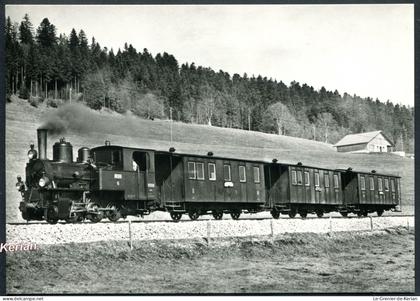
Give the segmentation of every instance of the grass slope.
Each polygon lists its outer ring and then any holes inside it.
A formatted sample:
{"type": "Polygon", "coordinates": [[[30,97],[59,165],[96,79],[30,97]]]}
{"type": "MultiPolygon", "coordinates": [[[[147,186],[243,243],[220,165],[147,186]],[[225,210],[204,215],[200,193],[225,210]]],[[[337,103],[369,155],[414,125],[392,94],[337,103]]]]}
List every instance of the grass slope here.
{"type": "Polygon", "coordinates": [[[402,178],[403,205],[411,212],[414,201],[414,160],[387,154],[353,154],[337,153],[331,145],[324,143],[298,138],[232,129],[220,128],[201,125],[184,124],[175,122],[172,126],[172,144],[170,140],[170,122],[163,120],[143,120],[130,115],[123,115],[107,112],[98,112],[90,110],[81,110],[76,106],[58,109],[48,108],[42,106],[36,109],[30,106],[26,101],[18,99],[6,105],[6,202],[7,222],[20,220],[18,205],[20,197],[15,189],[16,175],[23,175],[27,159],[26,155],[30,142],[36,143],[36,129],[44,124],[47,119],[54,124],[61,123],[67,130],[58,134],[54,137],[49,136],[48,147],[48,156],[52,157],[52,144],[56,142],[58,136],[64,136],[72,143],[75,155],[78,148],[84,146],[91,147],[102,145],[106,139],[113,144],[162,150],[168,150],[170,146],[174,146],[177,152],[184,153],[206,154],[211,151],[217,156],[270,161],[276,157],[279,162],[290,163],[301,162],[306,165],[318,166],[328,168],[346,168],[350,166],[356,170],[369,171],[374,169],[381,173],[399,174],[402,178]]]}

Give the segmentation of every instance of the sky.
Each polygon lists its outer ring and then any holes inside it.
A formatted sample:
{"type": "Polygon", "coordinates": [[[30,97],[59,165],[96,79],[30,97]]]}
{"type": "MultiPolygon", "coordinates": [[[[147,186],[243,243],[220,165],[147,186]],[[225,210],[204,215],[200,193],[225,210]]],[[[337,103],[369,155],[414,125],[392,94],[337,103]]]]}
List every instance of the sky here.
{"type": "Polygon", "coordinates": [[[357,95],[407,105],[414,107],[414,4],[401,4],[363,5],[149,5],[6,5],[6,16],[19,23],[27,12],[35,29],[46,16],[57,28],[57,34],[62,33],[69,35],[72,28],[84,30],[89,40],[94,36],[97,42],[115,52],[127,42],[141,52],[145,47],[154,55],[165,52],[174,55],[180,65],[186,62],[211,68],[216,71],[222,70],[232,75],[235,73],[270,77],[289,85],[292,80],[313,86],[317,91],[323,86],[328,90],[357,95]]]}

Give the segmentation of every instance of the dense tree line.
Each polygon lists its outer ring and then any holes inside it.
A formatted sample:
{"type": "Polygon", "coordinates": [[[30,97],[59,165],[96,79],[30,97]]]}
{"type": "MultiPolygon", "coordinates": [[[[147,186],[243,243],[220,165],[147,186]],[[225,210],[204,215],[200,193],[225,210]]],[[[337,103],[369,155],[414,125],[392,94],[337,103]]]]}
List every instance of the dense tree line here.
{"type": "Polygon", "coordinates": [[[316,90],[311,86],[293,81],[289,85],[271,78],[236,74],[231,75],[221,70],[217,72],[207,67],[197,66],[193,63],[185,63],[180,66],[175,57],[165,52],[153,56],[146,48],[140,51],[127,43],[115,53],[100,45],[93,37],[90,44],[84,31],[72,30],[69,35],[57,34],[55,27],[46,17],[36,29],[31,23],[29,16],[25,15],[19,25],[7,17],[5,29],[6,49],[6,85],[8,94],[19,94],[22,98],[38,101],[82,101],[94,109],[108,108],[118,112],[130,111],[144,118],[171,118],[184,122],[275,133],[334,143],[346,134],[381,129],[401,149],[412,151],[414,135],[414,109],[406,106],[395,105],[389,101],[385,103],[371,99],[324,89],[316,90]]]}

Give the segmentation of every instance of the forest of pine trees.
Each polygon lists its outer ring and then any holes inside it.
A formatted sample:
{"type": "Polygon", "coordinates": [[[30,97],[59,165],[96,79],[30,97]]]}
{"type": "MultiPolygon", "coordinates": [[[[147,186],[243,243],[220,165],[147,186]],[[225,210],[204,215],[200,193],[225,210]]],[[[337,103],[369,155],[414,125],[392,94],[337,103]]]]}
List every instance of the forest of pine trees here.
{"type": "Polygon", "coordinates": [[[26,13],[20,23],[14,23],[8,16],[5,27],[6,57],[6,91],[8,95],[14,94],[33,103],[44,101],[52,105],[62,102],[81,101],[93,109],[107,108],[119,112],[131,111],[142,118],[168,118],[171,107],[173,119],[188,123],[208,124],[213,126],[235,128],[299,137],[332,143],[338,142],[345,134],[381,130],[396,144],[397,150],[414,151],[414,108],[386,103],[371,99],[324,89],[316,90],[311,86],[294,81],[289,85],[271,78],[235,74],[231,75],[221,70],[217,72],[208,67],[197,66],[193,63],[179,64],[175,57],[165,52],[154,56],[145,48],[141,51],[126,43],[123,49],[116,52],[103,47],[93,38],[89,41],[84,31],[72,30],[69,35],[57,34],[55,26],[45,17],[36,29],[26,13]]]}

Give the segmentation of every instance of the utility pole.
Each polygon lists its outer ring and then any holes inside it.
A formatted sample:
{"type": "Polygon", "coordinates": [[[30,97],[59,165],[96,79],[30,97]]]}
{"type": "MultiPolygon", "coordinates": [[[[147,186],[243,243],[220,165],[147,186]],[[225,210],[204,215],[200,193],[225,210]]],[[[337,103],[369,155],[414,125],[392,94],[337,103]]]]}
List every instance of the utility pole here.
{"type": "Polygon", "coordinates": [[[172,135],[172,107],[170,107],[170,137],[171,147],[172,145],[173,138],[172,135]]]}

